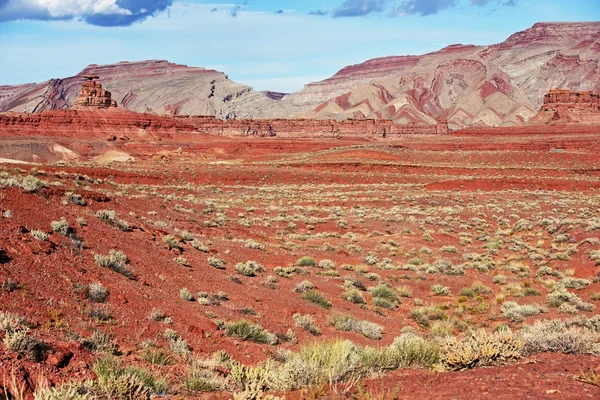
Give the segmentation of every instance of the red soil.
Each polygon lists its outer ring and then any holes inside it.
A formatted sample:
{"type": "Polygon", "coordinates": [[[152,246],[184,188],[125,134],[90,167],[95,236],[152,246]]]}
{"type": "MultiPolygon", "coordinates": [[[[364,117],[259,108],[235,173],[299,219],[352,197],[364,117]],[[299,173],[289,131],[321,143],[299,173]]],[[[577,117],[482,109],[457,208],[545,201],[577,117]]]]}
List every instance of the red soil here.
{"type": "MultiPolygon", "coordinates": [[[[370,306],[361,308],[341,298],[341,278],[323,276],[320,269],[310,268],[310,274],[280,279],[277,291],[262,284],[277,266],[288,266],[304,255],[333,260],[341,276],[352,275],[370,286],[377,285],[360,274],[338,268],[344,264],[361,265],[369,251],[403,266],[409,262],[411,249],[432,248],[432,255],[418,253],[428,264],[443,258],[460,265],[462,254],[485,251],[476,237],[483,232],[497,239],[497,232],[512,227],[520,218],[532,218],[533,231],[507,237],[549,247],[554,237],[536,223],[543,216],[572,215],[587,207],[595,217],[598,211],[587,203],[596,199],[600,183],[598,168],[599,132],[598,127],[559,127],[460,131],[449,135],[418,135],[371,143],[355,140],[304,140],[213,137],[188,133],[174,124],[167,135],[157,126],[152,138],[136,137],[106,143],[99,130],[83,138],[81,132],[55,141],[79,150],[80,161],[47,165],[2,165],[1,170],[19,178],[32,174],[51,185],[34,194],[15,188],[0,188],[0,212],[10,210],[12,218],[0,217],[0,246],[5,254],[0,262],[0,283],[15,282],[18,288],[0,290],[0,310],[25,314],[35,325],[33,334],[53,347],[43,363],[30,362],[0,346],[0,375],[13,371],[20,376],[45,376],[53,383],[94,376],[90,368],[95,357],[72,337],[89,337],[95,328],[112,334],[129,364],[142,362],[137,345],[148,338],[167,348],[163,333],[166,328],[174,329],[202,356],[222,349],[245,364],[263,360],[279,348],[295,350],[315,339],[294,325],[293,314],[312,314],[323,332],[322,338],[344,337],[365,345],[388,345],[406,325],[426,334],[409,316],[414,300],[405,298],[395,311],[370,306]],[[308,278],[333,304],[333,310],[382,325],[386,329],[382,340],[377,342],[355,333],[340,332],[325,323],[330,312],[309,303],[293,292],[297,284],[308,278]],[[300,344],[282,343],[278,348],[235,340],[219,330],[207,311],[226,321],[251,318],[270,331],[282,334],[292,328],[300,344]],[[453,232],[425,222],[428,211],[441,222],[451,214],[467,225],[475,218],[484,218],[490,226],[479,230],[472,224],[472,244],[460,244],[458,221],[453,232]],[[112,248],[125,252],[136,281],[94,264],[94,254],[107,254],[112,248]],[[194,293],[224,291],[230,300],[209,307],[180,299],[179,289],[186,287],[194,293]],[[210,249],[206,255],[181,240],[182,250],[170,250],[162,239],[168,233],[182,239],[175,229],[189,231],[210,249]],[[86,244],[81,250],[70,239],[50,231],[51,222],[64,217],[86,244]],[[86,297],[82,286],[99,281],[110,290],[106,304],[93,304],[86,297]],[[99,220],[94,214],[101,209],[113,210],[132,227],[126,233],[99,220]],[[98,164],[91,160],[111,149],[133,155],[135,162],[98,164]],[[236,262],[258,261],[267,269],[257,277],[243,277],[234,271],[236,262]],[[149,313],[157,307],[174,320],[172,326],[148,320],[149,313]],[[64,203],[66,191],[74,191],[87,199],[87,207],[64,203]],[[361,254],[351,252],[345,233],[360,234],[361,254]],[[294,207],[323,222],[312,224],[302,218],[292,218],[297,228],[290,228],[285,217],[301,215],[294,207]],[[216,270],[206,263],[209,255],[226,260],[226,270],[216,270]],[[89,311],[101,309],[113,317],[107,323],[92,319],[89,311]],[[50,233],[50,241],[38,242],[28,233],[36,228],[50,233]],[[342,208],[349,227],[339,227],[334,207],[342,208]],[[225,212],[227,220],[222,227],[204,224],[225,212]],[[245,244],[249,238],[265,245],[266,251],[248,249],[245,244]],[[397,255],[391,256],[385,247],[391,239],[398,245],[397,255]],[[395,205],[402,220],[383,217],[395,205]],[[181,254],[192,264],[187,268],[172,261],[181,254]],[[460,249],[457,254],[443,253],[440,248],[449,244],[460,249]],[[311,234],[306,240],[291,239],[290,233],[311,234]],[[434,243],[424,239],[423,230],[433,230],[434,243]],[[502,211],[481,208],[495,202],[502,211]],[[251,307],[257,315],[242,314],[241,309],[251,307]],[[507,227],[498,221],[503,217],[511,222],[507,227]],[[357,215],[361,207],[368,207],[363,216],[357,215]],[[87,225],[79,226],[77,218],[84,218],[87,225]],[[238,275],[243,284],[228,279],[238,275]]],[[[441,374],[406,369],[384,376],[386,386],[400,384],[402,398],[538,398],[598,398],[600,390],[572,379],[581,368],[596,367],[599,360],[590,356],[542,354],[520,364],[441,374]]],[[[499,294],[503,289],[492,282],[493,274],[506,273],[510,283],[520,284],[524,278],[499,269],[518,259],[531,266],[531,275],[525,280],[542,294],[519,300],[544,304],[546,290],[535,278],[536,263],[528,261],[525,249],[508,250],[509,242],[494,258],[499,270],[487,274],[470,269],[465,276],[427,275],[423,281],[411,270],[386,270],[373,266],[368,268],[393,286],[407,285],[427,304],[457,304],[460,290],[479,280],[499,294]],[[435,297],[429,290],[434,282],[450,287],[451,296],[435,297]]],[[[599,246],[581,243],[579,252],[568,260],[549,260],[551,268],[562,271],[573,269],[574,276],[590,279],[600,270],[586,254],[599,246]]],[[[488,311],[468,313],[464,319],[470,326],[490,328],[503,322],[519,327],[502,316],[494,296],[484,298],[488,311]]],[[[51,139],[28,134],[2,142],[0,157],[34,152],[51,139]]],[[[565,232],[577,242],[599,236],[598,231],[586,232],[585,225],[575,225],[565,232]]],[[[600,290],[597,282],[576,293],[586,301],[591,293],[600,290]]],[[[550,307],[548,312],[526,320],[565,317],[550,307]]],[[[178,373],[180,366],[160,373],[178,373]]],[[[468,299],[468,305],[474,308],[476,299],[468,299]]]]}

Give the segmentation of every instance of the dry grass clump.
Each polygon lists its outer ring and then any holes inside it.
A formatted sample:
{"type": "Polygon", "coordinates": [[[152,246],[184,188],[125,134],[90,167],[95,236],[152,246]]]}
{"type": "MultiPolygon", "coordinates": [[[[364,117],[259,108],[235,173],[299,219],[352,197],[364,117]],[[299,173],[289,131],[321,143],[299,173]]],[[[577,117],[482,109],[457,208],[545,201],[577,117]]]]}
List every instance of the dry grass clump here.
{"type": "Polygon", "coordinates": [[[99,219],[109,225],[116,227],[122,231],[126,232],[130,230],[130,224],[126,221],[121,219],[117,219],[116,212],[113,210],[100,210],[95,214],[99,219]]]}
{"type": "Polygon", "coordinates": [[[382,338],[383,327],[369,321],[364,321],[358,320],[351,316],[340,314],[335,314],[330,317],[328,322],[338,330],[342,331],[346,331],[359,333],[368,338],[379,340],[382,338]]]}
{"type": "Polygon", "coordinates": [[[320,329],[314,324],[314,318],[309,315],[302,315],[297,313],[293,315],[293,318],[296,326],[301,328],[316,336],[320,335],[321,333],[320,329]]]}
{"type": "Polygon", "coordinates": [[[135,280],[137,278],[130,269],[126,265],[129,261],[127,256],[121,251],[116,250],[112,249],[114,250],[110,250],[108,255],[104,255],[96,254],[94,257],[96,264],[102,267],[108,268],[118,273],[123,275],[131,280],[135,280]]]}
{"type": "Polygon", "coordinates": [[[395,309],[400,302],[400,297],[390,288],[384,284],[380,284],[380,285],[368,289],[373,297],[373,303],[374,305],[390,309],[395,309]]]}
{"type": "Polygon", "coordinates": [[[519,359],[524,346],[524,340],[517,337],[508,331],[494,332],[490,333],[483,330],[479,330],[462,339],[450,338],[443,343],[441,351],[442,353],[442,362],[446,370],[461,370],[507,362],[519,359]]]}
{"type": "Polygon", "coordinates": [[[524,318],[537,315],[546,311],[537,305],[532,304],[522,305],[512,301],[507,302],[503,303],[501,309],[504,316],[505,317],[510,319],[514,322],[518,322],[523,320],[524,318]]]}
{"type": "Polygon", "coordinates": [[[311,302],[323,308],[327,309],[331,308],[332,305],[323,294],[314,290],[309,290],[304,293],[303,292],[302,298],[311,302]]]}
{"type": "Polygon", "coordinates": [[[94,302],[99,303],[103,303],[106,299],[108,295],[108,289],[103,286],[100,282],[96,282],[88,284],[87,295],[88,299],[94,302]]]}
{"type": "Polygon", "coordinates": [[[299,282],[296,286],[295,291],[299,293],[304,293],[308,291],[314,289],[314,285],[309,281],[307,280],[306,280],[299,282]]]}
{"type": "Polygon", "coordinates": [[[264,272],[264,267],[260,263],[250,260],[243,263],[237,263],[235,266],[236,270],[241,274],[245,276],[251,277],[255,276],[259,272],[264,272]]]}
{"type": "Polygon", "coordinates": [[[343,298],[348,301],[355,304],[366,304],[366,301],[364,296],[361,291],[355,288],[349,288],[342,293],[342,298],[343,298]]]}
{"type": "Polygon", "coordinates": [[[532,354],[544,352],[558,352],[570,354],[581,354],[592,353],[597,354],[600,349],[600,326],[595,319],[589,319],[576,324],[573,324],[567,321],[536,321],[533,325],[523,327],[519,334],[524,342],[523,354],[532,354]]]}
{"type": "Polygon", "coordinates": [[[250,341],[263,344],[275,345],[279,342],[277,336],[265,330],[259,325],[247,320],[241,320],[234,322],[229,322],[225,324],[226,333],[230,336],[234,336],[246,341],[250,341]]]}

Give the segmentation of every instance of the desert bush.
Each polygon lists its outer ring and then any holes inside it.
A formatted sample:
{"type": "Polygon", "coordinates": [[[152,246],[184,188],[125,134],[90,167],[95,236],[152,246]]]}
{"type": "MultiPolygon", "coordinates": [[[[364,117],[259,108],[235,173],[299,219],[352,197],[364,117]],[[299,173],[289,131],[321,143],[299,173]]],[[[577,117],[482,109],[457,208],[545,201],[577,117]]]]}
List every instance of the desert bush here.
{"type": "Polygon", "coordinates": [[[456,247],[451,245],[447,245],[440,248],[440,249],[442,252],[451,253],[457,253],[458,251],[456,247]]]}
{"type": "Polygon", "coordinates": [[[172,235],[167,235],[162,238],[163,242],[169,246],[169,249],[176,249],[180,250],[181,248],[181,246],[178,240],[172,235]]]}
{"type": "Polygon", "coordinates": [[[184,300],[189,301],[193,301],[194,299],[194,297],[192,293],[186,288],[182,288],[181,290],[180,288],[180,297],[184,300]]]}
{"type": "Polygon", "coordinates": [[[412,289],[408,286],[399,286],[397,289],[398,295],[401,297],[410,298],[412,295],[412,289]]]}
{"type": "Polygon", "coordinates": [[[509,301],[502,304],[501,309],[504,317],[511,319],[513,322],[517,322],[522,321],[525,317],[534,316],[539,314],[545,310],[536,305],[531,304],[525,305],[519,305],[517,302],[509,301]]]}
{"type": "Polygon", "coordinates": [[[355,304],[366,304],[366,301],[362,293],[358,289],[354,288],[352,288],[345,290],[342,294],[342,298],[343,298],[348,301],[355,304]]]}
{"type": "Polygon", "coordinates": [[[190,267],[190,263],[189,262],[186,258],[182,256],[179,256],[173,259],[176,263],[185,267],[190,267]]]}
{"type": "Polygon", "coordinates": [[[208,253],[209,252],[209,248],[201,243],[201,242],[195,239],[194,238],[191,242],[192,247],[193,247],[197,250],[204,253],[208,253]]]}
{"type": "Polygon", "coordinates": [[[383,327],[377,324],[367,321],[358,320],[351,316],[340,314],[335,314],[330,317],[328,322],[338,330],[343,331],[349,331],[359,333],[368,338],[380,340],[383,327]]]}
{"type": "Polygon", "coordinates": [[[200,360],[193,358],[189,364],[183,377],[183,384],[186,390],[193,392],[211,392],[225,389],[225,383],[224,379],[215,376],[211,370],[200,360]]]}
{"type": "Polygon", "coordinates": [[[518,332],[519,336],[524,342],[523,353],[527,355],[544,352],[557,352],[569,354],[579,354],[596,353],[598,350],[598,344],[600,337],[598,331],[594,331],[586,326],[575,326],[563,321],[550,320],[548,321],[536,321],[533,325],[525,326],[518,332]]]}
{"type": "Polygon", "coordinates": [[[398,295],[390,288],[383,284],[373,287],[369,288],[369,292],[370,292],[374,299],[381,299],[385,300],[390,303],[396,305],[400,303],[400,299],[398,295]]]}
{"type": "Polygon", "coordinates": [[[428,306],[421,306],[416,308],[411,311],[410,316],[416,322],[420,325],[426,327],[430,326],[430,321],[443,320],[447,318],[447,315],[445,311],[442,307],[434,305],[428,306]]]}
{"type": "Polygon", "coordinates": [[[250,341],[263,344],[276,345],[278,342],[277,336],[265,330],[259,325],[247,320],[241,320],[234,322],[229,322],[225,324],[226,333],[230,336],[234,336],[246,341],[250,341]]]}
{"type": "Polygon", "coordinates": [[[85,338],[81,340],[83,346],[92,352],[110,354],[116,354],[118,347],[111,336],[99,330],[95,330],[89,338],[85,338]]]}
{"type": "Polygon", "coordinates": [[[130,230],[130,226],[128,222],[124,220],[117,219],[115,210],[100,210],[95,214],[99,219],[109,225],[116,227],[121,230],[126,232],[130,230]]]}
{"type": "Polygon", "coordinates": [[[152,309],[148,316],[149,319],[155,321],[164,321],[167,317],[167,315],[161,310],[154,308],[156,309],[152,309]]]}
{"type": "Polygon", "coordinates": [[[32,230],[30,233],[32,237],[39,241],[44,241],[48,240],[49,236],[47,233],[41,230],[32,230]]]}
{"type": "Polygon", "coordinates": [[[302,296],[302,298],[311,302],[317,305],[326,309],[329,309],[332,305],[326,298],[323,294],[314,290],[310,290],[305,292],[302,296]]]}
{"type": "Polygon", "coordinates": [[[442,355],[442,362],[445,368],[449,370],[460,370],[473,368],[478,366],[495,365],[493,364],[504,363],[519,359],[524,346],[524,341],[509,331],[501,331],[489,333],[483,330],[479,330],[465,337],[459,339],[455,338],[449,338],[443,343],[441,351],[442,355]]]}
{"type": "Polygon", "coordinates": [[[11,330],[5,330],[4,335],[3,342],[8,350],[13,352],[22,353],[26,351],[32,339],[29,335],[29,331],[30,331],[28,327],[23,327],[23,328],[11,330]]]}
{"type": "Polygon", "coordinates": [[[400,336],[395,338],[392,344],[388,347],[377,348],[366,347],[360,352],[361,360],[364,368],[372,372],[377,373],[382,371],[414,366],[430,368],[439,363],[440,359],[440,351],[438,343],[434,341],[428,341],[413,333],[404,333],[400,336]]]}
{"type": "Polygon", "coordinates": [[[328,259],[323,259],[322,261],[321,259],[318,265],[319,268],[330,269],[335,268],[335,263],[332,261],[328,259]]]}
{"type": "Polygon", "coordinates": [[[207,259],[209,265],[217,269],[225,269],[225,261],[221,259],[213,257],[209,257],[208,260],[207,259]]]}
{"type": "Polygon", "coordinates": [[[108,268],[118,273],[123,275],[131,280],[137,279],[133,273],[126,265],[129,261],[126,255],[122,251],[114,250],[110,250],[108,255],[104,255],[96,254],[94,257],[96,264],[102,267],[108,268]]]}
{"type": "Polygon", "coordinates": [[[101,303],[105,301],[108,295],[108,289],[103,286],[100,282],[96,282],[88,284],[87,295],[88,299],[92,301],[97,303],[101,303]]]}
{"type": "Polygon", "coordinates": [[[570,288],[578,290],[580,290],[592,283],[588,280],[580,278],[574,278],[570,277],[568,278],[563,278],[561,281],[565,288],[570,288]]]}
{"type": "Polygon", "coordinates": [[[97,377],[97,382],[89,387],[92,393],[97,392],[98,397],[112,399],[149,399],[152,392],[155,392],[155,387],[158,383],[152,374],[145,370],[138,367],[123,368],[119,360],[111,357],[98,359],[94,365],[93,370],[97,377]]]}
{"type": "Polygon", "coordinates": [[[340,382],[353,375],[359,375],[359,370],[361,366],[359,348],[348,340],[335,340],[333,341],[319,342],[304,347],[297,353],[290,354],[284,363],[270,379],[270,384],[273,389],[285,391],[299,389],[311,386],[315,387],[325,384],[340,382]]]}
{"type": "Polygon", "coordinates": [[[18,314],[8,312],[0,311],[0,332],[4,333],[12,331],[21,330],[28,328],[30,324],[25,317],[18,314]]]}
{"type": "Polygon", "coordinates": [[[431,290],[434,295],[441,296],[447,296],[450,294],[450,290],[449,288],[439,284],[433,284],[435,285],[431,286],[431,290]]]}
{"type": "Polygon", "coordinates": [[[244,263],[237,263],[235,266],[236,270],[241,274],[245,276],[252,277],[254,276],[259,272],[265,271],[264,270],[263,266],[259,263],[254,261],[249,260],[244,263]]]}
{"type": "Polygon", "coordinates": [[[312,316],[308,315],[302,315],[297,313],[293,315],[293,317],[296,326],[301,328],[316,336],[320,335],[321,333],[320,329],[314,324],[314,320],[312,316]]]}
{"type": "Polygon", "coordinates": [[[265,248],[264,244],[257,242],[251,239],[250,239],[245,242],[245,247],[249,249],[251,249],[263,251],[265,250],[265,248]]]}
{"type": "Polygon", "coordinates": [[[60,219],[62,220],[56,220],[51,222],[51,226],[53,231],[58,233],[64,236],[68,236],[72,229],[73,228],[70,228],[68,223],[64,217],[60,219]]]}
{"type": "Polygon", "coordinates": [[[313,267],[317,266],[316,262],[313,257],[307,256],[303,256],[305,257],[300,258],[296,263],[297,266],[304,267],[313,267]]]}
{"type": "Polygon", "coordinates": [[[306,280],[299,282],[296,286],[295,291],[299,293],[303,293],[309,290],[310,290],[314,289],[314,285],[309,281],[307,280],[306,280]]]}
{"type": "Polygon", "coordinates": [[[74,192],[67,192],[66,195],[67,201],[70,203],[81,206],[86,206],[87,204],[85,200],[81,195],[73,193],[74,192]]]}

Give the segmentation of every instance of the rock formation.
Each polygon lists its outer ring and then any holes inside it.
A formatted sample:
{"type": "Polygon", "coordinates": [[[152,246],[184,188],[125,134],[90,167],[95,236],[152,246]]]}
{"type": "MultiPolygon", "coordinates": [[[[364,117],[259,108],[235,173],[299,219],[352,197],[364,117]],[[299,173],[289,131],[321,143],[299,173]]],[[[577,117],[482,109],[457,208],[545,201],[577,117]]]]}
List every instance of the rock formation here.
{"type": "Polygon", "coordinates": [[[589,91],[578,92],[565,89],[551,89],[544,97],[543,104],[537,115],[531,119],[530,123],[535,124],[561,123],[600,124],[600,95],[589,91]]]}
{"type": "Polygon", "coordinates": [[[176,115],[206,115],[224,119],[324,119],[341,121],[349,119],[393,120],[397,125],[435,126],[438,120],[446,120],[450,128],[523,125],[536,115],[543,103],[545,94],[552,88],[561,87],[574,91],[600,92],[600,22],[576,23],[539,23],[530,28],[512,35],[502,43],[486,46],[452,45],[435,52],[416,56],[398,56],[378,58],[344,68],[329,79],[307,85],[301,91],[285,95],[254,91],[248,86],[231,81],[223,72],[159,61],[125,62],[108,65],[90,65],[76,77],[14,87],[0,85],[0,111],[38,112],[50,109],[70,108],[76,100],[81,75],[100,75],[122,107],[137,112],[176,115]]]}
{"type": "Polygon", "coordinates": [[[74,108],[78,109],[90,107],[102,108],[117,107],[116,101],[111,99],[111,92],[103,89],[101,84],[95,80],[100,78],[95,75],[84,75],[85,80],[81,87],[78,99],[75,101],[74,108]]]}

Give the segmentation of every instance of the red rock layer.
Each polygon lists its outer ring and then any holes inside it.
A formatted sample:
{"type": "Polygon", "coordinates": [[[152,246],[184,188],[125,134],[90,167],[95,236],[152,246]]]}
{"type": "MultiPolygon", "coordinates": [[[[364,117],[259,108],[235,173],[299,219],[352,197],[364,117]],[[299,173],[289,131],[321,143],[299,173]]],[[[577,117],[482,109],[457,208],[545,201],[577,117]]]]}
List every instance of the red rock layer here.
{"type": "Polygon", "coordinates": [[[344,137],[359,138],[388,137],[400,134],[439,134],[448,132],[448,125],[443,121],[435,125],[399,125],[387,120],[353,120],[341,121],[304,119],[290,120],[286,119],[264,120],[236,120],[224,121],[213,117],[191,116],[179,116],[175,117],[136,113],[120,109],[113,108],[101,110],[57,110],[38,113],[8,113],[0,114],[0,135],[11,136],[43,136],[89,138],[135,135],[146,132],[158,134],[183,133],[201,133],[222,136],[242,136],[300,138],[339,138],[344,137]]]}
{"type": "Polygon", "coordinates": [[[551,89],[544,97],[543,104],[539,112],[530,122],[533,123],[568,123],[591,124],[596,124],[600,123],[600,95],[589,91],[579,92],[561,89],[551,89]]]}
{"type": "Polygon", "coordinates": [[[86,110],[61,110],[45,111],[41,113],[0,113],[0,135],[7,136],[38,136],[71,137],[79,139],[105,137],[110,138],[116,135],[124,135],[139,134],[145,132],[165,134],[177,132],[197,132],[196,128],[181,121],[147,114],[134,113],[126,110],[111,108],[112,109],[86,110]]]}
{"type": "Polygon", "coordinates": [[[180,116],[176,118],[197,127],[199,132],[215,135],[230,136],[246,136],[269,137],[276,136],[290,138],[336,138],[347,137],[358,138],[387,137],[400,134],[439,134],[448,133],[448,124],[443,120],[436,125],[417,125],[413,124],[403,125],[396,124],[390,120],[377,120],[371,119],[336,121],[332,120],[297,119],[247,120],[238,120],[222,121],[212,117],[186,116],[180,116]]]}

